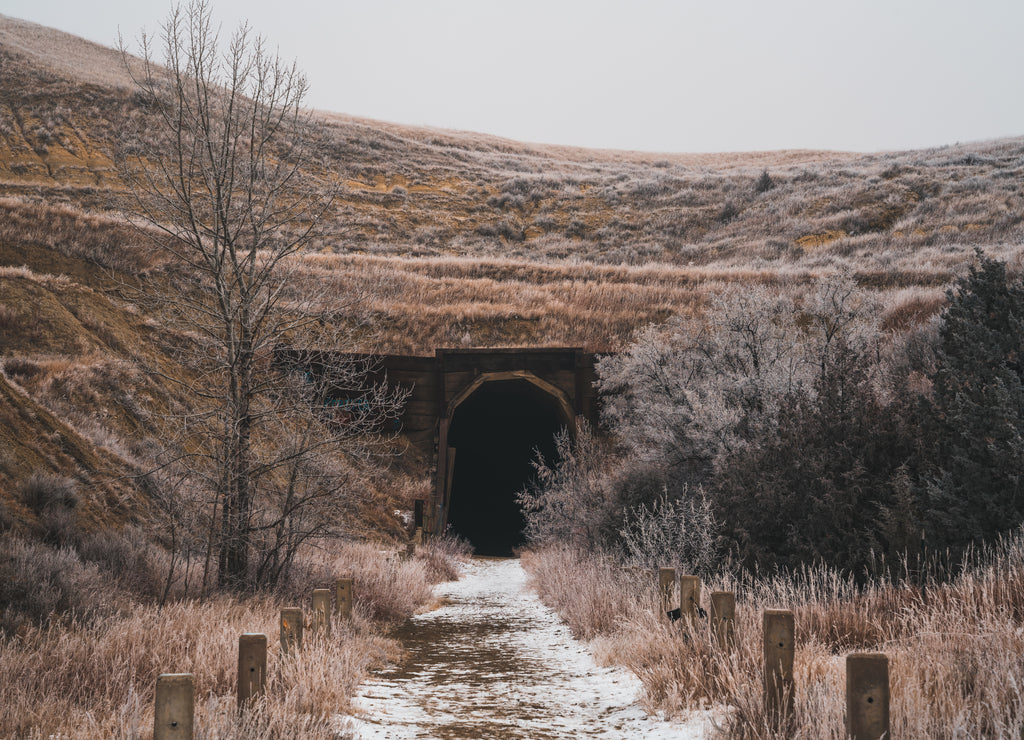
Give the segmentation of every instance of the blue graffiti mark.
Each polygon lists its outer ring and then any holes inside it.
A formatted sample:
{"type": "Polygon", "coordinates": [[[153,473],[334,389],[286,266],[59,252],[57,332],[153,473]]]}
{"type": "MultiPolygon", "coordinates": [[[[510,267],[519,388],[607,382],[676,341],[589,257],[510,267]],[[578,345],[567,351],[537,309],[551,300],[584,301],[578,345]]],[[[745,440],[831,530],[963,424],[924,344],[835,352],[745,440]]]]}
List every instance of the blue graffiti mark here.
{"type": "Polygon", "coordinates": [[[368,411],[371,407],[370,402],[365,399],[335,398],[330,398],[325,400],[325,405],[329,407],[349,411],[356,411],[363,412],[368,411]]]}

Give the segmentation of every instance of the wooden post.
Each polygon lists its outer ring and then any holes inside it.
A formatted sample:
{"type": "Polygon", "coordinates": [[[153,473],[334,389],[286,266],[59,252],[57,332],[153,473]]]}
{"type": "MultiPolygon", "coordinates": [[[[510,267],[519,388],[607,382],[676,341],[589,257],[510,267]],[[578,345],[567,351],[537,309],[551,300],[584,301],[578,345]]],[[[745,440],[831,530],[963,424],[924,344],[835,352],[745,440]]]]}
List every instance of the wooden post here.
{"type": "Polygon", "coordinates": [[[735,597],[733,592],[712,592],[710,599],[710,618],[714,634],[719,648],[724,651],[730,649],[734,643],[735,635],[735,597]]]}
{"type": "Polygon", "coordinates": [[[194,674],[163,674],[157,677],[156,683],[154,715],[154,740],[192,740],[194,719],[194,674]]]}
{"type": "Polygon", "coordinates": [[[674,594],[675,574],[675,569],[668,567],[660,567],[658,574],[659,597],[658,600],[658,613],[660,621],[668,620],[666,614],[671,608],[672,598],[674,594]]]}
{"type": "Polygon", "coordinates": [[[338,614],[343,620],[351,620],[353,611],[354,581],[352,577],[344,577],[336,580],[335,585],[335,590],[336,602],[335,607],[338,614]]]}
{"type": "Polygon", "coordinates": [[[409,542],[406,546],[405,557],[408,559],[410,559],[415,555],[416,545],[414,542],[409,542]]]}
{"type": "Polygon", "coordinates": [[[422,499],[416,499],[414,502],[414,529],[422,529],[424,526],[424,509],[425,501],[422,499]]]}
{"type": "Polygon", "coordinates": [[[322,634],[326,637],[330,637],[331,627],[330,621],[331,603],[331,591],[328,589],[314,589],[312,595],[313,625],[314,631],[318,634],[322,634]]]}
{"type": "Polygon", "coordinates": [[[793,671],[795,650],[794,639],[794,616],[792,611],[766,609],[763,614],[764,690],[765,711],[773,725],[779,725],[794,714],[794,676],[793,671]]]}
{"type": "Polygon", "coordinates": [[[251,699],[263,694],[265,686],[267,659],[267,638],[265,634],[245,633],[239,637],[237,695],[237,706],[241,707],[251,699]]]}
{"type": "Polygon", "coordinates": [[[424,540],[423,527],[417,527],[415,531],[413,539],[413,543],[418,546],[422,545],[424,540]]]}
{"type": "Polygon", "coordinates": [[[701,584],[699,576],[685,575],[681,575],[679,579],[680,589],[680,601],[681,617],[692,621],[696,619],[700,605],[700,596],[701,584]]]}
{"type": "Polygon", "coordinates": [[[282,654],[288,654],[292,652],[301,650],[303,639],[303,613],[301,608],[292,607],[281,609],[280,614],[280,642],[282,654]]]}
{"type": "Polygon", "coordinates": [[[888,659],[886,655],[881,653],[850,653],[846,660],[847,679],[846,690],[847,725],[848,735],[852,740],[890,740],[890,718],[889,714],[890,693],[888,659]]]}

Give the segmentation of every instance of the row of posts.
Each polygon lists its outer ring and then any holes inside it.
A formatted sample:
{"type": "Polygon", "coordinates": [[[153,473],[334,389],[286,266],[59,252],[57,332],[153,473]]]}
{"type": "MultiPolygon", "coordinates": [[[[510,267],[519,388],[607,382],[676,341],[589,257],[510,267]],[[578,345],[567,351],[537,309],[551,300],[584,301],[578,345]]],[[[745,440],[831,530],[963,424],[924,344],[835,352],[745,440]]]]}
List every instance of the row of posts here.
{"type": "MultiPolygon", "coordinates": [[[[155,695],[154,740],[190,740],[193,736],[194,712],[194,674],[163,674],[157,678],[155,695]]],[[[244,633],[239,637],[237,675],[237,704],[241,710],[251,701],[264,693],[267,668],[267,635],[255,633],[244,633]]],[[[304,616],[301,608],[290,607],[281,609],[279,626],[281,651],[284,655],[301,650],[303,640],[304,616]]],[[[330,589],[314,589],[312,599],[312,620],[310,626],[316,633],[329,637],[331,628],[330,616],[332,593],[330,589]]],[[[336,580],[334,591],[334,610],[340,619],[352,621],[354,590],[353,578],[346,577],[336,580]]]]}
{"type": "MultiPolygon", "coordinates": [[[[155,703],[154,740],[190,740],[193,736],[194,710],[194,674],[162,674],[157,678],[155,703]]],[[[243,633],[239,639],[237,691],[237,703],[240,708],[264,692],[267,660],[267,638],[265,634],[243,633]]],[[[288,607],[280,611],[280,638],[281,652],[285,655],[301,649],[303,640],[304,619],[302,608],[288,607]]],[[[312,630],[329,638],[331,630],[330,607],[332,593],[329,589],[314,589],[312,596],[312,630]]],[[[354,595],[353,578],[347,577],[336,580],[334,590],[335,612],[342,620],[351,621],[354,595]]],[[[413,557],[416,547],[424,543],[423,525],[424,500],[416,500],[414,510],[414,534],[403,554],[407,557],[413,557]]]]}
{"type": "MultiPolygon", "coordinates": [[[[888,657],[881,653],[850,653],[846,660],[846,701],[847,735],[852,740],[877,740],[890,737],[890,691],[888,657]]],[[[773,724],[783,724],[794,714],[795,685],[794,678],[795,628],[794,615],[791,610],[765,609],[763,613],[764,710],[773,724]]],[[[725,652],[735,643],[735,594],[718,590],[710,595],[710,626],[719,648],[725,652]]],[[[700,612],[701,581],[698,576],[682,575],[678,578],[680,595],[679,618],[694,621],[700,612]]],[[[671,606],[676,578],[675,568],[659,568],[658,578],[660,619],[675,613],[671,606]]]]}

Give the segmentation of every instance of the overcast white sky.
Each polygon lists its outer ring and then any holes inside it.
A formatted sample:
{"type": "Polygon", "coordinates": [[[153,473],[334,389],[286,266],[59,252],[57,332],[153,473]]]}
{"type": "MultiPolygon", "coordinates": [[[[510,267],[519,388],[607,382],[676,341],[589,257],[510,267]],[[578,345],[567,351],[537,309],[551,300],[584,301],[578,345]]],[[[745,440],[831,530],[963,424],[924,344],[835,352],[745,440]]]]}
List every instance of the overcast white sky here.
{"type": "MultiPolygon", "coordinates": [[[[1024,134],[1024,0],[517,0],[332,0],[213,0],[214,12],[228,33],[243,18],[308,73],[312,87],[309,101],[314,107],[397,122],[485,132],[525,141],[668,152],[728,151],[792,148],[827,148],[865,151],[914,148],[1024,134]]],[[[130,39],[143,27],[154,30],[172,3],[149,0],[0,0],[1,13],[65,30],[108,45],[115,44],[118,28],[130,39]]]]}

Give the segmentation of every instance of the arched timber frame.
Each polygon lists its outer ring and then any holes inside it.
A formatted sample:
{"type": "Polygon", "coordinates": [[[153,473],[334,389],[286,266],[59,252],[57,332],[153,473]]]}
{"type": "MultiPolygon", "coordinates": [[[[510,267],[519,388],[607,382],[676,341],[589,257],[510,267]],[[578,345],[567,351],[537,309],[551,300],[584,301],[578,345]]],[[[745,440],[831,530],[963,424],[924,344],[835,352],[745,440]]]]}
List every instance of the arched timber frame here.
{"type": "MultiPolygon", "coordinates": [[[[579,348],[502,348],[498,349],[437,349],[434,358],[434,378],[431,384],[435,413],[432,438],[432,455],[434,463],[434,487],[431,500],[425,508],[424,530],[435,534],[444,533],[447,523],[447,507],[450,497],[455,460],[455,454],[448,444],[448,432],[454,414],[460,405],[487,383],[506,380],[523,380],[552,398],[567,426],[574,432],[579,418],[585,418],[593,424],[597,422],[597,396],[595,388],[594,355],[579,348]]],[[[410,416],[406,426],[411,440],[415,438],[416,419],[410,416]]]]}
{"type": "Polygon", "coordinates": [[[571,400],[563,390],[537,376],[532,372],[525,370],[516,371],[490,372],[479,375],[450,401],[445,417],[449,419],[453,418],[455,410],[485,383],[506,380],[522,380],[532,384],[554,398],[557,403],[564,423],[575,428],[576,416],[571,400]]]}
{"type": "Polygon", "coordinates": [[[571,434],[575,435],[578,424],[578,416],[568,395],[560,388],[548,382],[527,370],[488,372],[478,375],[452,398],[447,407],[445,416],[439,419],[439,436],[435,482],[433,517],[437,523],[433,529],[442,533],[447,524],[447,514],[449,510],[457,450],[448,444],[448,433],[458,407],[486,384],[501,381],[522,381],[533,385],[551,398],[557,407],[564,427],[568,428],[571,434]]]}

